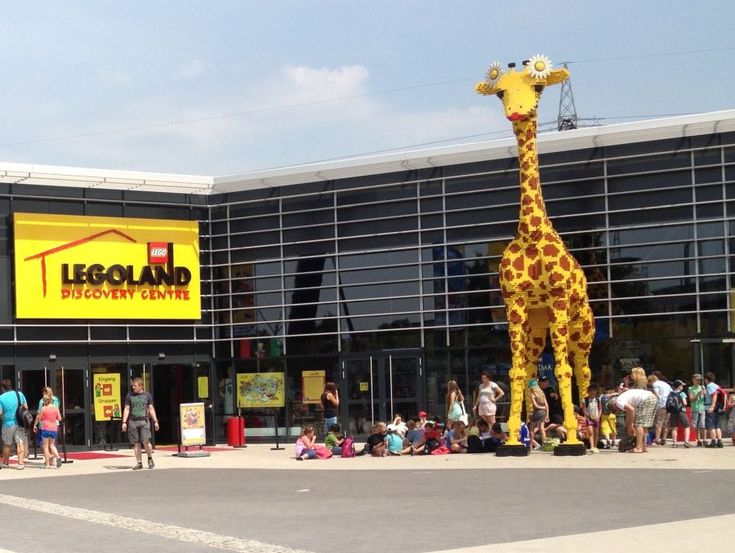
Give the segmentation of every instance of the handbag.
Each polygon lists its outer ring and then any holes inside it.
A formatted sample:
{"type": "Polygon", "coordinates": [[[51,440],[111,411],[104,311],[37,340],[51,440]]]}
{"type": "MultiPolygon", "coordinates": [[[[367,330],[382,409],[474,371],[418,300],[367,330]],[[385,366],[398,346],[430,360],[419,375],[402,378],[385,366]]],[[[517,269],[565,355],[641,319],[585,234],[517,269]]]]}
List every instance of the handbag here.
{"type": "Polygon", "coordinates": [[[18,402],[18,405],[16,413],[16,420],[19,425],[26,428],[31,428],[33,424],[35,418],[29,410],[23,406],[21,402],[19,393],[16,389],[15,391],[18,402]]]}
{"type": "Polygon", "coordinates": [[[458,421],[462,422],[466,427],[469,423],[469,419],[468,415],[465,410],[464,403],[465,402],[460,402],[460,406],[461,412],[462,413],[459,418],[458,421]]]}

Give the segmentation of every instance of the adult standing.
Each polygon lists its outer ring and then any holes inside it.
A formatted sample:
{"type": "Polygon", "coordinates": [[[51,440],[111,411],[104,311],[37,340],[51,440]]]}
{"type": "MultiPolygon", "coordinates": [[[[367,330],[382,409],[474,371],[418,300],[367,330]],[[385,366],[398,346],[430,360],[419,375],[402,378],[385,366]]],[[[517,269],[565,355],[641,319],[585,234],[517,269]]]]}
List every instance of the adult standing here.
{"type": "Polygon", "coordinates": [[[477,398],[473,407],[473,411],[488,423],[489,428],[496,422],[497,403],[504,395],[502,389],[493,381],[489,372],[483,371],[481,374],[481,382],[479,386],[477,398]]]}
{"type": "Polygon", "coordinates": [[[58,406],[53,404],[53,395],[50,388],[44,388],[44,394],[41,400],[42,406],[39,410],[35,420],[34,431],[38,431],[42,439],[43,452],[44,458],[44,468],[60,468],[62,464],[55,442],[57,438],[58,425],[61,420],[61,415],[58,406]]]}
{"type": "Polygon", "coordinates": [[[655,431],[654,438],[654,445],[666,445],[666,437],[668,430],[670,415],[666,409],[666,404],[668,397],[672,391],[672,387],[664,380],[655,374],[648,375],[648,382],[657,397],[657,402],[654,420],[655,431]]]}
{"type": "Polygon", "coordinates": [[[550,383],[548,376],[543,376],[538,379],[538,383],[546,398],[548,409],[549,419],[556,421],[563,420],[563,411],[559,394],[550,383]]]}
{"type": "Polygon", "coordinates": [[[0,409],[2,410],[3,422],[2,426],[3,456],[2,461],[4,466],[8,467],[9,461],[11,444],[15,442],[17,451],[18,465],[18,470],[24,470],[25,448],[26,439],[24,427],[18,423],[17,416],[17,412],[19,405],[23,405],[27,409],[27,401],[23,393],[12,388],[12,382],[8,379],[3,379],[0,385],[2,392],[0,395],[0,409]]]}
{"type": "Polygon", "coordinates": [[[337,411],[340,404],[339,394],[335,383],[331,382],[326,382],[324,390],[321,399],[324,417],[324,434],[326,435],[332,426],[338,423],[337,411]]]}
{"type": "Polygon", "coordinates": [[[656,395],[652,392],[648,390],[639,388],[634,388],[625,391],[609,402],[609,407],[616,412],[625,412],[626,418],[626,426],[629,436],[635,436],[636,444],[632,452],[639,453],[643,453],[647,451],[645,438],[648,428],[653,426],[657,400],[656,395]]]}
{"type": "MultiPolygon", "coordinates": [[[[42,396],[39,400],[37,412],[40,413],[44,405],[44,399],[47,394],[52,398],[51,404],[57,408],[60,408],[60,401],[58,397],[54,395],[52,388],[48,386],[41,389],[42,396]]],[[[40,422],[35,424],[34,429],[37,434],[37,442],[36,442],[39,446],[43,446],[42,431],[42,426],[40,422]]],[[[55,445],[58,436],[53,440],[55,445]]]]}
{"type": "Polygon", "coordinates": [[[446,398],[447,414],[446,428],[451,428],[454,423],[460,420],[464,413],[464,397],[456,381],[451,379],[447,384],[447,394],[446,398]]]}
{"type": "Polygon", "coordinates": [[[155,430],[160,429],[151,394],[143,389],[143,380],[135,377],[132,381],[132,391],[128,393],[125,400],[122,421],[122,430],[128,432],[129,440],[133,446],[137,463],[132,470],[139,470],[143,468],[142,461],[141,445],[145,448],[148,460],[148,469],[154,469],[154,462],[152,457],[151,432],[150,424],[152,420],[155,430]]]}
{"type": "Polygon", "coordinates": [[[720,416],[719,409],[724,406],[718,403],[718,398],[720,391],[720,387],[715,381],[715,376],[713,372],[708,372],[704,374],[705,390],[705,399],[704,403],[705,411],[705,427],[710,439],[710,443],[705,447],[712,448],[720,448],[724,447],[722,440],[722,432],[720,426],[720,416]]]}

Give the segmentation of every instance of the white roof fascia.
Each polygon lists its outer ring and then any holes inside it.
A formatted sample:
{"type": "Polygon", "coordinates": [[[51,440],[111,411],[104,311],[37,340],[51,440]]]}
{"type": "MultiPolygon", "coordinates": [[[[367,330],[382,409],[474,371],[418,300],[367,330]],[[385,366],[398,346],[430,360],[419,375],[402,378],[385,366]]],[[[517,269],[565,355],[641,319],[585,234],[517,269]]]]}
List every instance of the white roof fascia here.
{"type": "MultiPolygon", "coordinates": [[[[517,156],[515,137],[496,140],[348,159],[336,161],[279,168],[230,176],[214,177],[212,193],[222,193],[283,186],[287,185],[380,174],[407,170],[485,161],[517,156]]],[[[721,132],[735,131],[735,109],[715,112],[578,129],[560,132],[540,133],[538,141],[539,154],[548,153],[691,136],[721,132]]]]}

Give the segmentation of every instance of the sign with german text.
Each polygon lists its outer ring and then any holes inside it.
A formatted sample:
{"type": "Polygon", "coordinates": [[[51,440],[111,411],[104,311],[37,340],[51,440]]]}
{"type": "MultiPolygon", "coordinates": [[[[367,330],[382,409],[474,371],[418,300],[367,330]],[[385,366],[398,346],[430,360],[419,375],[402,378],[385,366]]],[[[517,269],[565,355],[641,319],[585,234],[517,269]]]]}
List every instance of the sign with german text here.
{"type": "Polygon", "coordinates": [[[120,381],[120,374],[116,373],[98,373],[93,375],[93,398],[95,421],[108,421],[112,419],[120,419],[122,413],[121,404],[120,381]]]}
{"type": "Polygon", "coordinates": [[[302,373],[302,382],[303,396],[302,403],[309,404],[317,404],[321,403],[321,396],[324,390],[325,382],[325,370],[304,370],[302,373]]]}
{"type": "Polygon", "coordinates": [[[14,213],[14,224],[16,317],[40,319],[197,319],[201,318],[198,223],[194,221],[14,213]]]}

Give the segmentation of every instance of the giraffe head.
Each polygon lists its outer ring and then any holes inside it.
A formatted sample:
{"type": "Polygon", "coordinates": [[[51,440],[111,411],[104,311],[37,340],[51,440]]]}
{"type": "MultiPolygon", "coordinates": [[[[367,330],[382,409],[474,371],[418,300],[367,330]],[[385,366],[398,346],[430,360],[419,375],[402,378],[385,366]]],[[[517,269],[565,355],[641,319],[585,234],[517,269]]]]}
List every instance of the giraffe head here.
{"type": "Polygon", "coordinates": [[[568,78],[569,72],[566,68],[553,69],[550,60],[542,55],[536,55],[523,62],[523,69],[516,71],[515,64],[509,64],[509,71],[504,73],[498,62],[492,64],[487,73],[487,78],[476,85],[475,89],[478,94],[487,95],[496,95],[502,100],[506,117],[512,121],[525,120],[535,116],[539,100],[544,87],[548,85],[559,84],[568,78]]]}

